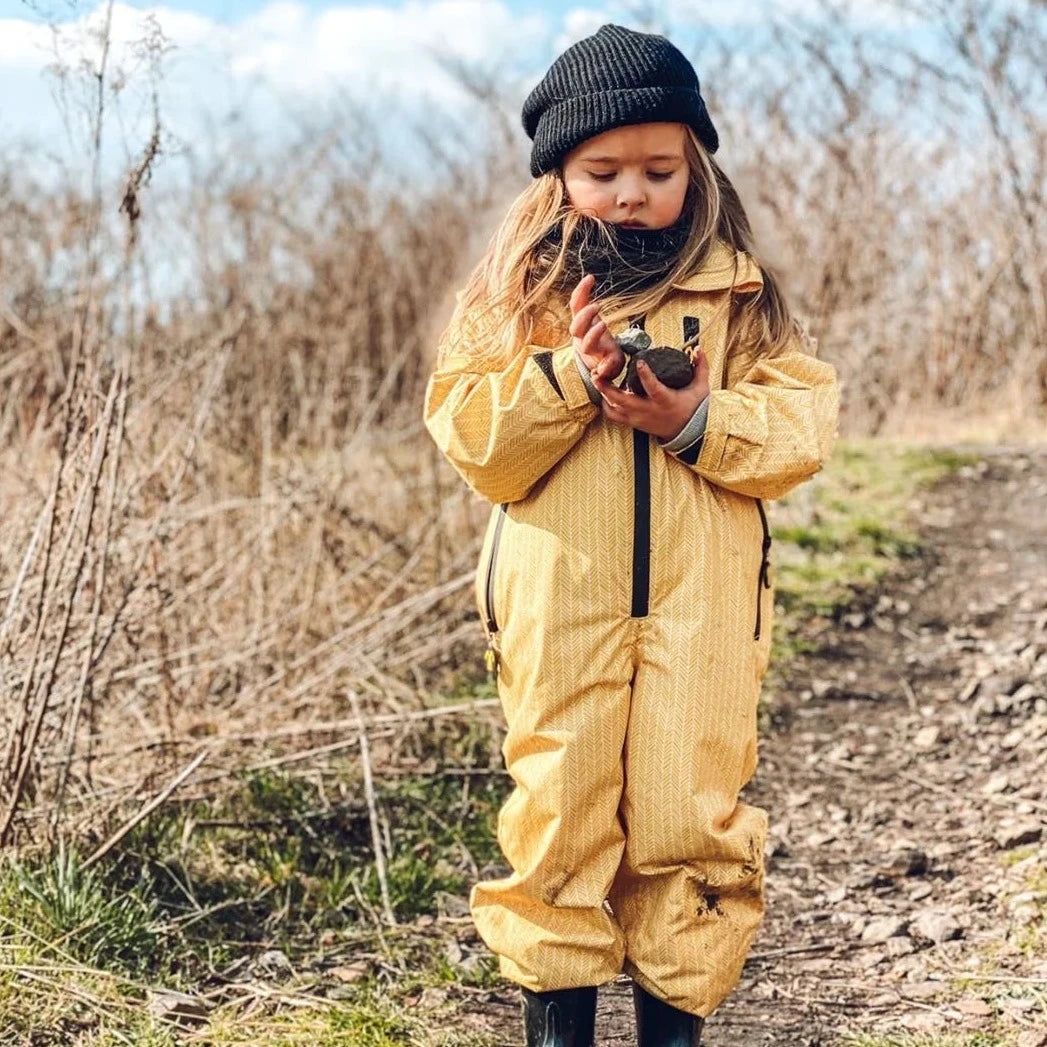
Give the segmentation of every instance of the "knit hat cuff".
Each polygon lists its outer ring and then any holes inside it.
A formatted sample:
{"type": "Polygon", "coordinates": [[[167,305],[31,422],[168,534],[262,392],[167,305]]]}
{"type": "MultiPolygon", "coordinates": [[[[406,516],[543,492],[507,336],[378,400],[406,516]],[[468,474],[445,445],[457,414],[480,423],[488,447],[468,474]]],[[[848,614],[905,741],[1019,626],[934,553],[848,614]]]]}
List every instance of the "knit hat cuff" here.
{"type": "Polygon", "coordinates": [[[692,87],[659,85],[602,90],[565,99],[543,110],[536,127],[530,165],[532,176],[536,177],[556,166],[568,152],[587,139],[615,127],[639,123],[665,121],[690,124],[709,153],[714,153],[718,147],[718,138],[700,93],[692,87]]]}

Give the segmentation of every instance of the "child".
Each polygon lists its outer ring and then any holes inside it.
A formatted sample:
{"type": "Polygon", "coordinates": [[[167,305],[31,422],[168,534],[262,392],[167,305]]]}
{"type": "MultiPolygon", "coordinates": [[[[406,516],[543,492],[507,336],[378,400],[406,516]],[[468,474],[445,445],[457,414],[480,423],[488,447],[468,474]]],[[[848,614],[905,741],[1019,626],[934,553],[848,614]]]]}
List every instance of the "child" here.
{"type": "Polygon", "coordinates": [[[756,706],[769,655],[773,594],[765,500],[779,497],[821,469],[835,438],[839,393],[834,367],[818,360],[769,273],[754,260],[746,215],[732,184],[710,158],[719,145],[692,65],[666,38],[608,24],[562,53],[525,102],[522,122],[532,141],[531,183],[516,200],[458,299],[425,393],[424,418],[434,441],[471,488],[494,504],[482,547],[474,593],[507,721],[504,757],[516,787],[499,814],[498,838],[512,873],[474,885],[469,903],[478,931],[500,960],[501,973],[522,987],[527,1045],[575,1047],[592,1044],[596,988],[625,970],[633,980],[640,1045],[654,1047],[697,1045],[704,1019],[734,988],[763,914],[767,811],[736,800],[757,765],[756,706]],[[616,338],[633,321],[658,345],[693,346],[694,377],[682,388],[669,388],[641,366],[642,394],[614,381],[626,360],[616,338]]]}

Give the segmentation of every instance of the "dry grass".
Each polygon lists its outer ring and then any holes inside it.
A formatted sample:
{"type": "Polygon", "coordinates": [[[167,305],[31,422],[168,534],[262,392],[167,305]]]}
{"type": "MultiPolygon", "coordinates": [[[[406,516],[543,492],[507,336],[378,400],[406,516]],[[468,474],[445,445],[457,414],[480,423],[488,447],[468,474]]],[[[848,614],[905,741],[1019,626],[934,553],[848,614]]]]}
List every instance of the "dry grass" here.
{"type": "MultiPolygon", "coordinates": [[[[291,755],[356,745],[350,692],[390,740],[376,758],[395,760],[411,733],[396,719],[439,704],[461,676],[477,670],[478,629],[468,593],[485,512],[435,450],[421,423],[421,393],[452,294],[526,166],[505,144],[499,97],[478,91],[476,119],[492,122],[490,154],[455,161],[434,152],[434,177],[408,201],[382,191],[393,159],[372,153],[362,116],[349,111],[273,158],[238,139],[222,157],[191,156],[189,184],[153,201],[141,165],[157,162],[155,133],[121,184],[45,192],[20,161],[0,166],[0,840],[46,846],[64,834],[101,842],[206,752],[183,788],[291,755]],[[186,289],[172,301],[158,297],[150,245],[162,221],[184,232],[186,289]],[[135,205],[117,213],[131,185],[135,205]]],[[[939,31],[949,58],[938,66],[868,33],[828,39],[812,28],[782,26],[775,49],[743,75],[713,52],[699,63],[723,118],[728,163],[771,260],[844,384],[844,434],[996,439],[1040,436],[1047,406],[1047,278],[1042,177],[1047,143],[1038,56],[1047,44],[1042,7],[988,4],[968,25],[966,3],[942,6],[939,31]],[[938,134],[921,154],[902,134],[899,115],[916,111],[938,134]],[[884,93],[876,110],[869,103],[873,83],[884,93]]],[[[94,115],[104,127],[106,94],[98,91],[94,115]]]]}

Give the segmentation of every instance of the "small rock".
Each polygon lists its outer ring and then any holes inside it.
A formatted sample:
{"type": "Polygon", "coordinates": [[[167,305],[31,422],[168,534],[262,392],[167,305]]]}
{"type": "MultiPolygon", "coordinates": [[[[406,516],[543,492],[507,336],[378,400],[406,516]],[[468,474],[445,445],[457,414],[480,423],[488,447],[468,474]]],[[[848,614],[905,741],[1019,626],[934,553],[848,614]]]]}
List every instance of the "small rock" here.
{"type": "Polygon", "coordinates": [[[889,937],[885,942],[887,956],[891,958],[897,958],[914,952],[915,948],[912,942],[907,936],[901,935],[889,937]]]}
{"type": "Polygon", "coordinates": [[[816,848],[828,843],[832,842],[837,839],[837,835],[831,832],[813,831],[807,835],[804,841],[807,846],[816,848]]]}
{"type": "Polygon", "coordinates": [[[269,977],[282,976],[287,976],[293,973],[292,966],[287,956],[281,949],[270,949],[260,954],[254,961],[251,966],[254,973],[269,977]]]}
{"type": "Polygon", "coordinates": [[[993,1008],[983,1000],[976,998],[966,998],[958,1001],[953,1004],[955,1009],[966,1015],[983,1017],[993,1014],[993,1008]]]}
{"type": "Polygon", "coordinates": [[[910,876],[922,876],[927,873],[929,866],[928,854],[921,847],[899,847],[891,856],[889,871],[895,875],[910,876]]]}
{"type": "Polygon", "coordinates": [[[1043,830],[1042,822],[1035,818],[1025,818],[998,826],[994,834],[994,839],[1000,849],[1008,849],[1037,841],[1041,838],[1043,830]]]}
{"type": "Polygon", "coordinates": [[[981,679],[979,689],[983,695],[988,695],[994,697],[998,695],[1008,695],[1017,687],[1017,679],[1013,673],[1000,672],[988,675],[981,679]]]}
{"type": "Polygon", "coordinates": [[[899,996],[895,991],[877,993],[866,1002],[870,1006],[893,1006],[899,1002],[899,996]]]}
{"type": "Polygon", "coordinates": [[[174,990],[148,990],[147,1012],[151,1017],[180,1025],[189,1026],[205,1022],[210,1012],[210,1006],[202,999],[174,990]]]}
{"type": "Polygon", "coordinates": [[[864,970],[868,970],[876,966],[887,958],[886,954],[882,948],[873,948],[858,954],[854,961],[858,967],[864,970]]]}
{"type": "Polygon", "coordinates": [[[995,795],[1004,792],[1009,788],[1010,782],[1009,774],[1005,772],[1000,772],[992,776],[981,788],[982,793],[988,795],[995,795]]]}
{"type": "Polygon", "coordinates": [[[482,969],[484,957],[479,953],[471,953],[465,957],[459,965],[460,970],[469,974],[476,974],[482,969]]]}
{"type": "Polygon", "coordinates": [[[910,984],[924,981],[927,977],[927,964],[919,953],[914,953],[902,957],[893,964],[891,970],[891,978],[896,981],[903,981],[910,984]]]}
{"type": "Polygon", "coordinates": [[[911,901],[919,901],[927,897],[933,893],[933,889],[931,885],[927,883],[917,883],[907,895],[911,901]]]}
{"type": "Polygon", "coordinates": [[[417,1006],[423,1010],[433,1010],[446,1002],[448,995],[448,991],[445,987],[437,986],[428,986],[424,988],[417,1001],[417,1006]]]}
{"type": "Polygon", "coordinates": [[[1033,1029],[1022,1031],[1018,1037],[1016,1043],[1016,1047],[1047,1047],[1047,1031],[1040,1031],[1033,1029]]]}
{"type": "Polygon", "coordinates": [[[881,916],[870,919],[861,932],[861,940],[865,942],[884,942],[889,939],[904,933],[905,921],[893,916],[881,916]]]}
{"type": "Polygon", "coordinates": [[[924,1000],[932,998],[940,994],[943,989],[942,983],[929,981],[918,981],[903,986],[899,989],[903,997],[916,1000],[924,1000]]]}
{"type": "Polygon", "coordinates": [[[923,750],[928,750],[933,748],[938,742],[940,735],[940,728],[936,725],[927,725],[919,730],[914,737],[912,743],[915,748],[923,750]]]}
{"type": "Polygon", "coordinates": [[[630,327],[617,336],[617,342],[625,353],[637,353],[650,347],[652,343],[651,337],[641,327],[630,327]]]}
{"type": "Polygon", "coordinates": [[[963,929],[953,916],[949,913],[929,911],[919,915],[910,925],[910,936],[936,943],[963,937],[963,929]]]}
{"type": "Polygon", "coordinates": [[[1040,692],[1032,683],[1027,683],[1020,686],[1010,697],[1012,707],[1017,707],[1026,704],[1030,704],[1042,695],[1040,692]]]}
{"type": "Polygon", "coordinates": [[[1016,748],[1024,741],[1028,729],[1024,726],[1020,726],[1010,731],[1001,738],[998,744],[1000,748],[1008,750],[1016,748]]]}
{"type": "Polygon", "coordinates": [[[459,918],[469,916],[470,912],[468,898],[445,891],[436,891],[435,896],[437,910],[442,917],[459,918]]]}
{"type": "Polygon", "coordinates": [[[327,973],[343,984],[352,984],[365,978],[369,972],[369,965],[363,962],[357,961],[345,965],[341,965],[330,969],[327,973]]]}
{"type": "Polygon", "coordinates": [[[1039,901],[1036,895],[1030,896],[1030,892],[1024,892],[1011,899],[1008,904],[1012,921],[1019,927],[1027,927],[1039,922],[1041,915],[1041,909],[1039,901]]]}

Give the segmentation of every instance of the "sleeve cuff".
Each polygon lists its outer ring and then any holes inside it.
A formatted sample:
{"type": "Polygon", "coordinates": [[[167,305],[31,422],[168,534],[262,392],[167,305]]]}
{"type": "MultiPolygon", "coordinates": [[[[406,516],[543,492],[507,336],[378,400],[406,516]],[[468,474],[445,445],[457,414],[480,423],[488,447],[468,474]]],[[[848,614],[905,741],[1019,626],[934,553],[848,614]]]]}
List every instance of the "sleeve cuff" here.
{"type": "Polygon", "coordinates": [[[593,382],[589,371],[582,359],[579,353],[575,350],[574,355],[575,363],[584,384],[588,392],[589,397],[592,402],[598,406],[601,402],[602,398],[600,393],[593,382]]]}
{"type": "Polygon", "coordinates": [[[691,446],[704,436],[709,406],[709,394],[699,405],[689,420],[678,434],[669,440],[664,441],[660,438],[656,438],[660,446],[672,453],[682,451],[691,446]]]}
{"type": "Polygon", "coordinates": [[[550,351],[552,367],[567,407],[571,409],[594,406],[588,391],[574,360],[576,354],[572,344],[550,351]]]}

